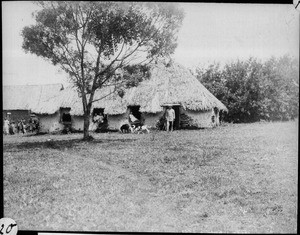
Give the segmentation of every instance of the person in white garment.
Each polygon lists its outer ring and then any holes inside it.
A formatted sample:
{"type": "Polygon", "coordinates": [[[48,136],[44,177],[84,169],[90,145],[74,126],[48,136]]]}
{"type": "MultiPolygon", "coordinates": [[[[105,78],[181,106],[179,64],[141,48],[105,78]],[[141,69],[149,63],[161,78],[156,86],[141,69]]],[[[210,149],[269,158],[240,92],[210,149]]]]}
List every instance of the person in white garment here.
{"type": "Polygon", "coordinates": [[[168,107],[165,114],[166,122],[166,128],[167,130],[165,131],[169,131],[171,129],[172,132],[173,130],[173,126],[175,118],[175,113],[174,109],[170,106],[168,106],[168,107]]]}
{"type": "Polygon", "coordinates": [[[4,120],[3,130],[5,135],[9,134],[9,124],[10,124],[8,119],[6,117],[4,120]]]}

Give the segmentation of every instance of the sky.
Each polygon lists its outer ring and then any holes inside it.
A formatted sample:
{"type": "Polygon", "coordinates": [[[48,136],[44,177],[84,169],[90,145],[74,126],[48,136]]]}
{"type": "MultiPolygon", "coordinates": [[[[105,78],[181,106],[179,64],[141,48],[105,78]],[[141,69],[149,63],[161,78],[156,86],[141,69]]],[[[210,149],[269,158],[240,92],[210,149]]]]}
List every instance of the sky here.
{"type": "MultiPolygon", "coordinates": [[[[178,45],[173,56],[174,61],[183,65],[188,68],[203,67],[215,62],[223,64],[239,59],[243,60],[253,56],[263,61],[273,56],[278,57],[287,54],[299,59],[299,7],[297,11],[293,4],[238,4],[216,3],[180,3],[185,12],[185,17],[181,28],[178,34],[178,45]]],[[[3,85],[49,84],[56,83],[68,84],[67,74],[43,59],[31,54],[26,54],[21,47],[22,43],[21,29],[35,23],[31,13],[38,8],[32,2],[16,1],[2,2],[2,60],[3,72],[2,81],[3,85]]]]}

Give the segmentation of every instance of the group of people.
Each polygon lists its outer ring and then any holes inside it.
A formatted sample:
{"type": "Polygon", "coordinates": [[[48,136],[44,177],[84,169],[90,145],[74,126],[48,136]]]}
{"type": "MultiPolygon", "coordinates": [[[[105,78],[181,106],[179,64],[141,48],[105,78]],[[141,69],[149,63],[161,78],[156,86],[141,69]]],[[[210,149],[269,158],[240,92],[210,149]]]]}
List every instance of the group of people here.
{"type": "Polygon", "coordinates": [[[4,121],[3,131],[5,135],[11,134],[12,135],[17,133],[21,133],[25,134],[26,132],[26,124],[24,119],[20,120],[16,121],[18,122],[12,121],[10,122],[6,117],[4,121]]]}
{"type": "Polygon", "coordinates": [[[20,133],[24,134],[27,132],[33,132],[39,129],[39,122],[37,118],[33,118],[31,117],[28,122],[27,124],[25,119],[18,120],[16,123],[14,120],[9,121],[8,118],[5,118],[3,124],[3,131],[5,135],[9,135],[8,134],[12,135],[20,133]]]}
{"type": "Polygon", "coordinates": [[[107,115],[102,113],[95,113],[92,119],[92,123],[90,123],[90,125],[89,130],[99,132],[105,132],[107,130],[108,126],[107,119],[107,115]]]}
{"type": "Polygon", "coordinates": [[[95,114],[95,116],[93,118],[93,122],[96,123],[100,124],[104,122],[104,118],[103,114],[97,114],[99,113],[95,114]]]}

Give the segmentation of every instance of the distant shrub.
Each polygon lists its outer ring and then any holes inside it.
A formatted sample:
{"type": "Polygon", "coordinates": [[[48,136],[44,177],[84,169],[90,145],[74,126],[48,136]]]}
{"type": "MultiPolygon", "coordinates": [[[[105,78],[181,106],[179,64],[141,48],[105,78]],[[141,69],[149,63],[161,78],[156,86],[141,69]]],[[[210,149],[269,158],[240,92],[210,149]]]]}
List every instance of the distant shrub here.
{"type": "Polygon", "coordinates": [[[212,64],[205,69],[197,68],[196,75],[200,82],[228,108],[229,112],[221,115],[222,121],[238,123],[255,122],[262,120],[271,121],[281,120],[280,121],[295,119],[299,114],[299,61],[287,55],[279,58],[272,57],[264,63],[252,58],[245,61],[238,61],[226,64],[223,68],[218,64],[212,64]]]}

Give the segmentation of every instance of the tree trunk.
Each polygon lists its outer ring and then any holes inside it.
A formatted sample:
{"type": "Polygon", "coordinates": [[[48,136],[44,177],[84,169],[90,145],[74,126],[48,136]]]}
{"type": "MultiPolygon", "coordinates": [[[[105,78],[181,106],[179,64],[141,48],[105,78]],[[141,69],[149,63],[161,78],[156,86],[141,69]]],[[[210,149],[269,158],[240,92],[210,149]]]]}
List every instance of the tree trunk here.
{"type": "Polygon", "coordinates": [[[83,140],[88,140],[92,139],[92,138],[89,133],[89,128],[90,120],[89,115],[90,117],[90,113],[88,110],[88,112],[84,114],[84,128],[83,132],[84,132],[83,140]]]}
{"type": "Polygon", "coordinates": [[[82,96],[82,100],[84,113],[84,124],[83,131],[84,137],[83,135],[83,140],[89,140],[93,139],[91,135],[90,137],[89,130],[90,118],[91,104],[92,103],[88,104],[87,102],[86,95],[82,90],[81,92],[82,96]]]}

